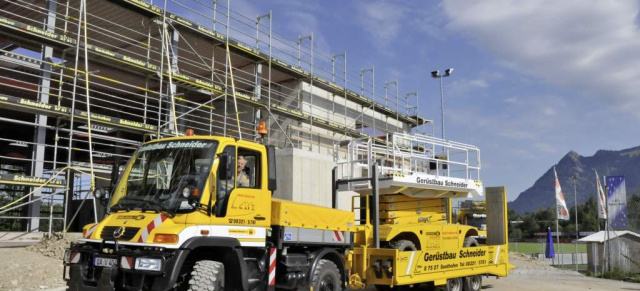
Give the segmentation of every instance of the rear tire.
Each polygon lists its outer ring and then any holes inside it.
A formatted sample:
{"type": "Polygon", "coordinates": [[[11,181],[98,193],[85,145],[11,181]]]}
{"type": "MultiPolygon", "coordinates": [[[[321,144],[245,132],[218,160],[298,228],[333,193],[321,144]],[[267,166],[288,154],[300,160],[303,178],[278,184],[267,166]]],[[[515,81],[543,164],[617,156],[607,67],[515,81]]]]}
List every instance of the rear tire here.
{"type": "Polygon", "coordinates": [[[474,237],[466,237],[463,244],[463,247],[476,247],[480,245],[474,237]]]}
{"type": "Polygon", "coordinates": [[[318,262],[310,283],[311,290],[318,291],[342,291],[342,285],[341,276],[338,268],[334,262],[328,260],[322,259],[318,262]]]}
{"type": "Polygon", "coordinates": [[[474,275],[476,276],[472,276],[466,277],[464,279],[464,291],[480,291],[482,287],[482,276],[478,275],[474,275]]]}
{"type": "Polygon", "coordinates": [[[221,262],[206,260],[202,260],[196,262],[191,272],[188,284],[188,291],[220,291],[224,290],[225,283],[224,280],[225,277],[224,266],[221,262]]]}
{"type": "Polygon", "coordinates": [[[445,289],[447,291],[463,291],[463,282],[462,278],[453,278],[455,279],[451,279],[447,280],[447,283],[445,289]]]}
{"type": "Polygon", "coordinates": [[[391,248],[399,249],[397,250],[399,251],[416,251],[417,249],[415,245],[412,241],[401,239],[402,240],[395,241],[390,243],[391,248]]]}

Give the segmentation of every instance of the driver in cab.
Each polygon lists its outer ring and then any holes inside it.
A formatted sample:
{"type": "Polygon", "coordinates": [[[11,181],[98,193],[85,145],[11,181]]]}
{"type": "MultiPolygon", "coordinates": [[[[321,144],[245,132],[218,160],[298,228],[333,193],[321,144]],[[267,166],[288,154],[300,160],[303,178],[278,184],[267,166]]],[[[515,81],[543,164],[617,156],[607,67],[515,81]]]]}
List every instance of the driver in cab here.
{"type": "Polygon", "coordinates": [[[248,175],[245,171],[245,167],[247,162],[244,156],[239,156],[237,162],[237,177],[238,181],[237,186],[240,187],[250,187],[250,179],[248,175]]]}

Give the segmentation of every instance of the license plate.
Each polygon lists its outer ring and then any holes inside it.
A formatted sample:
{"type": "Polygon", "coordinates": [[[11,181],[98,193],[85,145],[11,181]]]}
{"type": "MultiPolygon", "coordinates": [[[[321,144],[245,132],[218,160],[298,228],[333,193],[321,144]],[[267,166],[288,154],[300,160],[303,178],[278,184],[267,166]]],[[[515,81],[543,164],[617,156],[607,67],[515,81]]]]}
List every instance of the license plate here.
{"type": "Polygon", "coordinates": [[[103,267],[113,267],[117,265],[117,259],[113,258],[109,258],[95,257],[94,260],[94,266],[103,267]]]}

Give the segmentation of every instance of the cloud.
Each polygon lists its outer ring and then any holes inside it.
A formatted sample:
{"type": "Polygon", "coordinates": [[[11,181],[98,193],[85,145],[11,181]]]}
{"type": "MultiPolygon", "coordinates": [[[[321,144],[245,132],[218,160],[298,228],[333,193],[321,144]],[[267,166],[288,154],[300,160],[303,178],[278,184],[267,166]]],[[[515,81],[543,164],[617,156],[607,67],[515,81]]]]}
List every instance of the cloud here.
{"type": "Polygon", "coordinates": [[[552,0],[542,1],[497,0],[482,1],[467,0],[451,0],[444,3],[443,8],[449,19],[448,28],[461,34],[477,45],[493,53],[502,64],[537,77],[551,84],[578,91],[591,98],[605,98],[621,110],[631,112],[640,118],[640,98],[636,97],[640,89],[640,45],[640,33],[636,24],[639,10],[639,1],[594,1],[586,2],[578,0],[556,1],[552,0]]]}
{"type": "Polygon", "coordinates": [[[381,53],[392,54],[387,48],[395,41],[406,39],[411,39],[415,44],[415,38],[418,37],[424,38],[425,34],[432,38],[443,39],[442,27],[444,26],[445,20],[438,5],[424,5],[420,3],[402,3],[394,1],[388,1],[379,0],[375,1],[364,1],[358,2],[355,8],[357,17],[357,22],[368,35],[372,43],[381,53]]]}

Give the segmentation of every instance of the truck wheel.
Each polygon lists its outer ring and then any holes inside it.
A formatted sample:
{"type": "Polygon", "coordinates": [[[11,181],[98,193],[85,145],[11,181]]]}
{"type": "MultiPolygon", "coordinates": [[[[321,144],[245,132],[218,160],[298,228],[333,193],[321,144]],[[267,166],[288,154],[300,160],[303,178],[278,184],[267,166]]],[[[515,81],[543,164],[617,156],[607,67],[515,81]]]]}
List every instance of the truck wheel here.
{"type": "Polygon", "coordinates": [[[391,248],[399,249],[397,250],[399,251],[416,251],[417,249],[414,243],[408,240],[401,239],[390,244],[391,248]]]}
{"type": "Polygon", "coordinates": [[[310,283],[311,290],[318,291],[342,291],[342,285],[340,273],[336,264],[329,260],[321,259],[318,263],[315,270],[310,283]]]}
{"type": "Polygon", "coordinates": [[[206,260],[202,260],[196,262],[193,268],[188,284],[189,288],[188,291],[201,291],[210,290],[219,291],[224,290],[225,285],[224,280],[225,275],[224,266],[221,262],[206,260]]]}
{"type": "Polygon", "coordinates": [[[465,277],[464,280],[464,290],[467,291],[480,291],[482,286],[482,276],[478,275],[474,276],[465,277]]]}
{"type": "Polygon", "coordinates": [[[474,237],[466,237],[463,244],[463,247],[476,247],[480,245],[474,237]]]}
{"type": "Polygon", "coordinates": [[[455,279],[451,279],[447,280],[447,283],[445,289],[447,291],[463,291],[463,282],[462,278],[453,278],[455,279]]]}

